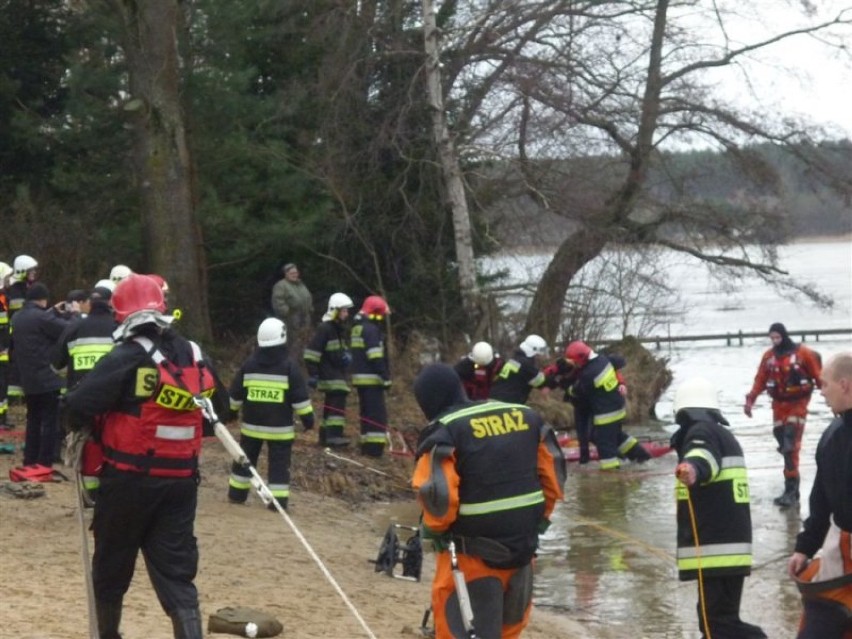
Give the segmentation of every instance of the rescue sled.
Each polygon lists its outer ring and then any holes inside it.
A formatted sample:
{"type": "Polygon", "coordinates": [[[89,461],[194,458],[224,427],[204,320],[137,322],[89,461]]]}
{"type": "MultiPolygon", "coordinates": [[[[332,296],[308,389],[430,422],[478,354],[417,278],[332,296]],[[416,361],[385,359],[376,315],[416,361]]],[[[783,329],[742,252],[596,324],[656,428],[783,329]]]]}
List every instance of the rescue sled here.
{"type": "MultiPolygon", "coordinates": [[[[570,436],[566,433],[558,433],[557,437],[565,459],[568,462],[578,462],[580,457],[580,449],[578,440],[570,436]]],[[[649,440],[640,443],[653,459],[669,453],[672,449],[668,440],[649,440]]],[[[590,460],[599,460],[598,452],[594,444],[590,444],[590,460]]]]}

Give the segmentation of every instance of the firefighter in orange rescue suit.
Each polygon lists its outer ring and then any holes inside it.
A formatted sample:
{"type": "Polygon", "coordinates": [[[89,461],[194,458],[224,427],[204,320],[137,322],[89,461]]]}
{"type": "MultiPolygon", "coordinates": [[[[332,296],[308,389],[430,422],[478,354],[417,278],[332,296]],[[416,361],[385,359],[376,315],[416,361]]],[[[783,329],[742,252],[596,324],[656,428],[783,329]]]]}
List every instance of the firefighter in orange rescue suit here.
{"type": "Polygon", "coordinates": [[[756,398],[765,390],[772,399],[773,421],[773,434],[778,443],[778,452],[784,457],[784,492],[773,500],[776,505],[786,508],[798,504],[800,476],[799,469],[799,457],[808,406],[812,392],[820,386],[821,364],[818,354],[801,344],[793,343],[783,323],[774,323],[770,326],[769,333],[773,346],[763,354],[752,388],[746,396],[744,410],[745,416],[752,417],[752,411],[756,398]]]}
{"type": "Polygon", "coordinates": [[[119,325],[114,334],[117,343],[66,396],[67,407],[79,421],[101,420],[104,460],[93,518],[94,547],[92,574],[100,639],[122,639],[119,630],[123,598],[130,585],[139,551],[143,554],[150,579],[161,606],[171,619],[176,639],[199,639],[203,637],[198,595],[194,582],[198,566],[198,551],[194,530],[203,424],[203,414],[193,401],[194,395],[213,396],[215,408],[220,413],[227,410],[227,396],[198,345],[180,336],[171,326],[173,318],[164,314],[165,303],[160,285],[145,275],[132,274],[118,284],[111,299],[119,325]]]}
{"type": "Polygon", "coordinates": [[[533,570],[532,563],[537,547],[539,534],[546,529],[556,501],[562,499],[566,473],[564,460],[553,431],[531,407],[492,400],[470,402],[465,396],[460,380],[450,365],[434,364],[425,367],[414,381],[414,394],[430,425],[422,432],[412,484],[422,509],[422,532],[438,550],[431,600],[437,639],[457,637],[516,638],[528,623],[531,606],[533,570]],[[472,621],[463,614],[465,597],[457,592],[454,575],[462,574],[472,612],[472,621]]]}

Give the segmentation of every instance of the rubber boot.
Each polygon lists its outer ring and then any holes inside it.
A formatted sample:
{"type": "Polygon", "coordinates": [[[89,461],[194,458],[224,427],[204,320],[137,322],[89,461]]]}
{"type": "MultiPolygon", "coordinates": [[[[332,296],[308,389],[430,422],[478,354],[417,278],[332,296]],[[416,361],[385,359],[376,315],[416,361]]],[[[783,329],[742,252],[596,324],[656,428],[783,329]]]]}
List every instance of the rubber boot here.
{"type": "Polygon", "coordinates": [[[96,602],[96,609],[98,630],[100,639],[122,639],[119,629],[120,622],[122,614],[122,600],[115,602],[100,601],[96,602]]]}
{"type": "Polygon", "coordinates": [[[178,609],[171,614],[174,633],[174,639],[203,639],[203,633],[200,612],[197,607],[192,609],[178,609]]]}
{"type": "Polygon", "coordinates": [[[785,478],[785,490],[783,494],[774,500],[775,504],[782,508],[789,508],[799,503],[799,478],[785,478]]]}
{"type": "Polygon", "coordinates": [[[637,463],[643,463],[651,459],[651,455],[641,443],[636,443],[630,450],[627,455],[629,459],[637,463]]]}

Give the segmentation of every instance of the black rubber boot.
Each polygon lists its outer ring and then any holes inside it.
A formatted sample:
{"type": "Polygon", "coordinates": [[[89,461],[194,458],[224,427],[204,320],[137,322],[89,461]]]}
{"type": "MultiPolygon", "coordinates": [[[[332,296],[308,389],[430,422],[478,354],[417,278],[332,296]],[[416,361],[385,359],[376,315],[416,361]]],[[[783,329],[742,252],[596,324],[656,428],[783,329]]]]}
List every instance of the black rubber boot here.
{"type": "Polygon", "coordinates": [[[203,639],[203,633],[200,612],[198,608],[192,609],[179,609],[173,612],[171,616],[174,632],[174,639],[203,639]]]}
{"type": "Polygon", "coordinates": [[[115,602],[100,601],[96,602],[96,609],[98,630],[100,639],[122,639],[119,629],[120,622],[122,614],[122,600],[115,602]]]}
{"type": "Polygon", "coordinates": [[[775,504],[782,508],[789,508],[799,503],[799,478],[785,478],[785,489],[783,494],[774,500],[775,504]]]}

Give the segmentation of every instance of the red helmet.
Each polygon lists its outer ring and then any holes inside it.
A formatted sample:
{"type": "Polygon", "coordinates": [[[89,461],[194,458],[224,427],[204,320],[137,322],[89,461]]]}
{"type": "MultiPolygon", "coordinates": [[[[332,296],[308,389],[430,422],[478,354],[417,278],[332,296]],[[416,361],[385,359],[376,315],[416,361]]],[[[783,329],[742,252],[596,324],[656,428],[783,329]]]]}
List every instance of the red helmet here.
{"type": "Polygon", "coordinates": [[[390,310],[388,304],[381,296],[371,295],[366,298],[363,303],[361,308],[360,313],[369,317],[380,319],[386,315],[390,314],[390,310]]]}
{"type": "Polygon", "coordinates": [[[163,292],[158,282],[148,276],[139,274],[132,274],[117,284],[111,300],[117,322],[122,322],[130,315],[139,311],[148,310],[153,310],[161,313],[165,312],[166,308],[163,292]]]}
{"type": "Polygon", "coordinates": [[[585,366],[592,352],[592,350],[585,342],[577,340],[572,342],[566,347],[565,354],[565,358],[569,360],[579,367],[585,366]]]}

